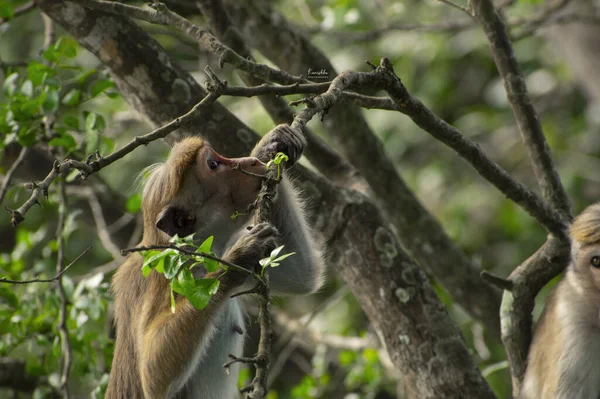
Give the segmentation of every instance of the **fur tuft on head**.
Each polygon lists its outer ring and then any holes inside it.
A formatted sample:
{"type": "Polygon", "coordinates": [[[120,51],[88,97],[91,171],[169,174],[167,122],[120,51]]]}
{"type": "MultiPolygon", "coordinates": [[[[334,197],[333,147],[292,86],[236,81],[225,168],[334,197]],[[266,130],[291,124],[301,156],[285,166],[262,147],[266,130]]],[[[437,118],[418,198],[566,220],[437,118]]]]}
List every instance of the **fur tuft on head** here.
{"type": "Polygon", "coordinates": [[[587,207],[574,221],[570,229],[571,237],[577,241],[582,246],[596,244],[600,243],[600,202],[587,207]]]}

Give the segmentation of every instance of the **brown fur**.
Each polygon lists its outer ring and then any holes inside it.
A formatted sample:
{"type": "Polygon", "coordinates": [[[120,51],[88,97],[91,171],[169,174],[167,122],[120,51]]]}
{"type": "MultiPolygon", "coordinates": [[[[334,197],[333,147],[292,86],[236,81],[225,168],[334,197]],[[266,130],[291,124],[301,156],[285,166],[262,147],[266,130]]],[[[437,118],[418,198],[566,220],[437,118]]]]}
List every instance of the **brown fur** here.
{"type": "Polygon", "coordinates": [[[538,323],[528,358],[528,365],[519,398],[524,399],[598,399],[600,395],[600,269],[591,264],[591,259],[600,255],[600,204],[594,204],[582,212],[571,225],[570,232],[572,241],[571,250],[571,261],[564,276],[548,299],[544,313],[538,323]]]}
{"type": "MultiPolygon", "coordinates": [[[[233,212],[243,210],[256,199],[261,179],[235,170],[236,165],[250,172],[261,174],[265,172],[264,162],[280,150],[289,156],[289,166],[298,160],[306,143],[302,133],[282,124],[270,132],[257,145],[251,157],[232,159],[222,157],[200,138],[188,138],[175,145],[166,163],[151,168],[151,173],[145,188],[142,203],[144,219],[143,245],[165,244],[172,235],[186,236],[194,232],[200,241],[211,234],[215,237],[212,249],[223,258],[242,267],[253,267],[277,245],[285,244],[287,251],[297,253],[269,273],[272,293],[307,294],[316,290],[322,282],[321,253],[313,239],[293,184],[284,179],[273,204],[272,223],[260,223],[247,230],[252,215],[229,219],[233,212]]],[[[238,333],[245,323],[238,300],[227,300],[234,289],[241,286],[247,278],[247,274],[230,271],[220,277],[220,288],[207,307],[199,312],[185,298],[177,297],[176,312],[171,313],[169,282],[154,270],[146,279],[141,273],[142,257],[137,254],[130,256],[115,274],[113,285],[115,299],[116,347],[106,399],[156,399],[175,398],[231,399],[235,394],[237,367],[232,367],[229,378],[222,367],[230,353],[242,356],[243,337],[238,333]]]]}
{"type": "MultiPolygon", "coordinates": [[[[171,312],[168,281],[161,275],[153,270],[146,279],[141,273],[142,257],[138,254],[132,254],[115,274],[112,285],[115,297],[115,317],[117,339],[109,388],[106,395],[107,399],[125,398],[130,399],[161,399],[167,396],[172,382],[188,367],[199,338],[203,336],[212,319],[232,289],[240,283],[238,273],[228,273],[221,278],[220,289],[205,309],[198,311],[185,298],[177,297],[175,314],[171,312]]],[[[153,171],[145,189],[143,198],[144,230],[142,245],[165,244],[169,238],[155,226],[156,220],[162,209],[182,195],[182,186],[187,174],[193,170],[199,153],[206,145],[200,138],[188,138],[177,144],[173,149],[167,161],[153,171]]],[[[263,255],[252,252],[247,239],[229,250],[223,257],[233,263],[242,264],[263,255]]],[[[214,273],[206,277],[216,277],[214,273]]]]}

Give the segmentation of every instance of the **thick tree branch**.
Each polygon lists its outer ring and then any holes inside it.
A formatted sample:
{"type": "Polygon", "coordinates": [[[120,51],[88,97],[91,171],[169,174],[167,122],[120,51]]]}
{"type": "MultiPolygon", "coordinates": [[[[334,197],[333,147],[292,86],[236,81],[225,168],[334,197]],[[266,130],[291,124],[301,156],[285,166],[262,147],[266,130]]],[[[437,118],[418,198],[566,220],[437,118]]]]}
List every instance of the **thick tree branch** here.
{"type": "Polygon", "coordinates": [[[535,297],[544,286],[567,266],[570,259],[570,242],[550,236],[545,244],[528,259],[511,273],[508,280],[512,282],[512,290],[504,292],[501,310],[502,340],[505,347],[510,366],[512,379],[513,395],[518,398],[527,363],[527,356],[532,337],[532,312],[535,306],[535,297]]]}
{"type": "MultiPolygon", "coordinates": [[[[359,108],[346,105],[331,109],[324,120],[325,127],[342,155],[352,163],[370,185],[374,200],[386,211],[402,244],[416,261],[432,274],[436,279],[472,317],[484,323],[490,333],[497,334],[499,327],[498,311],[500,304],[500,293],[482,284],[478,273],[482,270],[455,245],[439,223],[424,207],[408,187],[397,171],[394,163],[385,152],[384,146],[363,118],[359,108]]],[[[249,45],[257,49],[267,58],[284,70],[294,74],[306,74],[309,68],[315,70],[325,69],[333,79],[337,74],[329,59],[305,37],[282,15],[272,8],[269,2],[259,1],[253,3],[225,0],[227,11],[249,45]]]]}
{"type": "MultiPolygon", "coordinates": [[[[364,180],[352,166],[349,162],[342,157],[309,129],[305,129],[305,133],[308,143],[305,155],[311,162],[316,167],[333,181],[351,186],[364,192],[368,191],[368,186],[364,180]]],[[[238,54],[248,60],[253,60],[250,50],[246,46],[243,38],[236,27],[231,22],[229,16],[221,0],[202,0],[197,3],[210,27],[217,37],[238,54]]],[[[261,79],[251,74],[238,69],[237,71],[244,83],[251,87],[245,89],[257,89],[257,93],[252,95],[259,95],[259,99],[273,120],[277,124],[290,124],[294,115],[285,100],[271,95],[260,95],[263,94],[272,94],[271,89],[281,87],[267,84],[261,79]],[[266,90],[260,93],[261,88],[266,90]]],[[[321,86],[325,91],[328,84],[313,83],[309,86],[321,86]]],[[[285,87],[291,88],[298,87],[299,82],[285,87]]]]}

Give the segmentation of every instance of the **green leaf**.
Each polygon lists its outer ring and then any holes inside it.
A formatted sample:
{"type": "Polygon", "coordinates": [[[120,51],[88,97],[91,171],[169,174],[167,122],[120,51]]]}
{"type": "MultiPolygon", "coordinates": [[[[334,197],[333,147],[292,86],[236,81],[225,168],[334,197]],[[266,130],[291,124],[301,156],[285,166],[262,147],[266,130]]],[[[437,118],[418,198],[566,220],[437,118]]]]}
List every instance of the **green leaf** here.
{"type": "Polygon", "coordinates": [[[142,266],[142,272],[148,273],[144,275],[146,276],[151,272],[148,270],[153,268],[157,270],[157,272],[164,273],[164,261],[165,257],[173,253],[173,249],[168,249],[164,251],[151,250],[146,252],[144,258],[144,262],[142,266]]]}
{"type": "Polygon", "coordinates": [[[195,286],[193,294],[186,297],[190,302],[196,309],[201,310],[205,308],[209,303],[213,295],[217,292],[220,282],[218,279],[201,279],[195,281],[195,286]]]}
{"type": "Polygon", "coordinates": [[[268,266],[274,260],[272,259],[268,257],[269,258],[264,258],[259,260],[259,264],[264,268],[268,266]]]}
{"type": "Polygon", "coordinates": [[[37,87],[46,81],[46,79],[55,75],[55,69],[52,68],[41,63],[34,61],[30,61],[27,67],[27,78],[32,81],[33,85],[37,87]]]}
{"type": "Polygon", "coordinates": [[[98,96],[100,94],[105,91],[109,88],[111,88],[115,86],[113,82],[109,80],[100,80],[96,82],[95,82],[91,88],[91,96],[94,97],[98,96]]]}
{"type": "Polygon", "coordinates": [[[288,257],[293,255],[297,253],[294,252],[290,252],[292,253],[285,254],[273,260],[275,261],[280,262],[288,257]]]}
{"type": "MultiPolygon", "coordinates": [[[[203,262],[204,266],[208,273],[209,272],[214,272],[220,269],[220,264],[218,261],[212,260],[214,259],[203,258],[203,262]]],[[[212,252],[211,255],[215,255],[212,252]]]]}
{"type": "Polygon", "coordinates": [[[171,285],[174,291],[181,295],[185,297],[192,294],[195,286],[195,280],[192,273],[187,269],[183,268],[176,279],[172,280],[171,285]]]}
{"type": "Polygon", "coordinates": [[[145,264],[142,267],[142,273],[144,277],[147,277],[151,272],[152,268],[150,264],[143,263],[145,264]]]}
{"type": "Polygon", "coordinates": [[[198,253],[210,253],[214,239],[214,236],[209,236],[208,238],[204,240],[204,242],[200,245],[196,251],[198,253]]]}
{"type": "Polygon", "coordinates": [[[141,208],[142,199],[141,194],[137,193],[128,198],[128,199],[126,203],[126,208],[127,212],[132,213],[136,213],[140,212],[141,208]]]}
{"type": "Polygon", "coordinates": [[[96,114],[92,112],[88,112],[85,119],[85,128],[86,132],[90,131],[94,129],[96,122],[97,116],[96,114]]]}
{"type": "Polygon", "coordinates": [[[62,147],[68,150],[74,149],[77,145],[77,144],[74,138],[69,134],[63,134],[58,137],[53,138],[49,143],[50,146],[58,147],[62,147]]]}
{"type": "Polygon", "coordinates": [[[82,92],[78,89],[72,89],[63,97],[62,102],[63,104],[69,106],[74,106],[78,104],[80,99],[81,93],[82,92]]]}
{"type": "Polygon", "coordinates": [[[14,7],[9,4],[3,2],[1,3],[0,4],[0,18],[1,18],[5,20],[9,20],[13,18],[14,16],[14,7]]]}
{"type": "Polygon", "coordinates": [[[30,80],[26,80],[22,85],[20,90],[22,94],[24,94],[26,97],[31,98],[33,95],[33,84],[30,80]]]}
{"type": "Polygon", "coordinates": [[[73,116],[65,116],[64,119],[64,124],[69,127],[75,130],[79,130],[80,126],[79,119],[73,116]]]}
{"type": "Polygon", "coordinates": [[[180,257],[173,255],[174,250],[166,250],[171,251],[171,255],[166,256],[164,259],[164,274],[166,278],[170,280],[174,278],[183,262],[180,257]]]}
{"type": "Polygon", "coordinates": [[[77,43],[72,37],[62,36],[51,46],[44,52],[43,57],[47,60],[51,62],[56,62],[65,57],[70,58],[74,58],[77,54],[77,43]]]}
{"type": "Polygon", "coordinates": [[[271,259],[275,259],[284,247],[284,245],[283,245],[276,248],[271,252],[270,257],[271,259]]]}
{"type": "Polygon", "coordinates": [[[48,114],[54,112],[58,109],[59,101],[59,94],[58,90],[53,89],[49,89],[45,94],[46,94],[45,98],[43,102],[43,110],[45,114],[48,114]]]}
{"type": "Polygon", "coordinates": [[[106,96],[111,99],[117,99],[121,96],[120,95],[119,93],[111,92],[105,92],[106,96]]]}

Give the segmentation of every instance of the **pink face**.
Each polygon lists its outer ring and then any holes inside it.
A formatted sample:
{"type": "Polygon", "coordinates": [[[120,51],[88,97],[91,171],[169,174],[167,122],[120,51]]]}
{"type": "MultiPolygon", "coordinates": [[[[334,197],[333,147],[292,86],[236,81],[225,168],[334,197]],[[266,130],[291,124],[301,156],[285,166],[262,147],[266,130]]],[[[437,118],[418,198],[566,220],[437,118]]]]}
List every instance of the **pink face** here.
{"type": "MultiPolygon", "coordinates": [[[[197,153],[193,164],[188,167],[184,173],[182,182],[176,197],[165,206],[157,216],[155,227],[170,236],[177,234],[182,237],[195,233],[228,236],[239,227],[239,223],[244,223],[244,218],[231,219],[232,215],[237,212],[242,214],[246,211],[248,206],[256,200],[262,181],[261,177],[266,173],[266,166],[261,161],[254,157],[232,158],[226,158],[220,155],[209,146],[205,144],[197,153]]],[[[169,159],[178,160],[185,155],[178,153],[176,146],[169,159]]]]}
{"type": "Polygon", "coordinates": [[[254,201],[261,185],[261,176],[266,173],[266,165],[254,157],[230,158],[226,158],[220,155],[209,146],[205,146],[198,154],[197,164],[198,172],[201,183],[206,190],[205,196],[209,199],[216,196],[216,199],[226,200],[236,207],[242,207],[241,212],[248,205],[254,201]]]}

